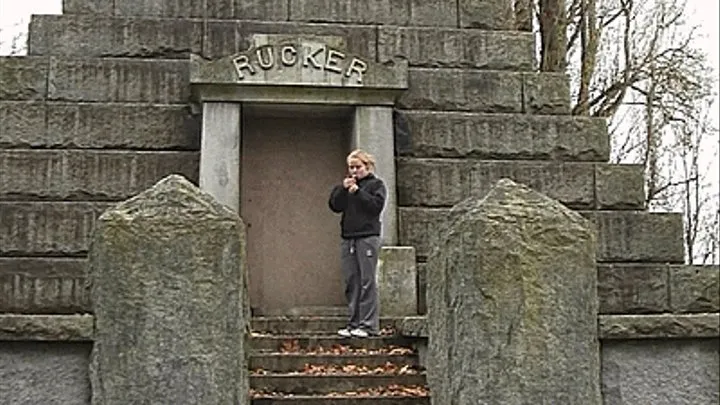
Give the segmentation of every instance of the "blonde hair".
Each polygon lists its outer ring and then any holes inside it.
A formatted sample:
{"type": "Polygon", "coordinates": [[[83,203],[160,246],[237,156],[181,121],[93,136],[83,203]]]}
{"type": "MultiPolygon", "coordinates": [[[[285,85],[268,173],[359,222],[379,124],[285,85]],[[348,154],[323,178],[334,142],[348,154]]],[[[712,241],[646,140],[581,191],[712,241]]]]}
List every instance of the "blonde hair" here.
{"type": "Polygon", "coordinates": [[[360,160],[363,164],[367,166],[369,172],[374,172],[375,168],[375,158],[370,154],[360,149],[355,149],[348,155],[346,159],[349,164],[350,159],[355,159],[360,160]]]}

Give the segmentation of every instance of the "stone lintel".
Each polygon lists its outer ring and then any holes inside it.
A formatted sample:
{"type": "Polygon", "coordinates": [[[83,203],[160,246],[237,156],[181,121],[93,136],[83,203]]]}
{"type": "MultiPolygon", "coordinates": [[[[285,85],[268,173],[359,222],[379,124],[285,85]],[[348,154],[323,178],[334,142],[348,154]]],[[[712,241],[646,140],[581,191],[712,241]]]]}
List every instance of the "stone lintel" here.
{"type": "MultiPolygon", "coordinates": [[[[345,91],[349,89],[361,89],[404,90],[408,88],[407,61],[390,61],[385,64],[380,64],[366,57],[347,52],[345,41],[342,37],[330,36],[302,36],[255,34],[248,50],[211,61],[195,56],[191,56],[190,82],[193,87],[210,84],[244,88],[260,85],[264,86],[333,88],[345,91]]],[[[218,94],[213,89],[201,86],[193,92],[198,101],[206,101],[218,94]]],[[[283,91],[280,95],[284,93],[292,99],[296,98],[293,91],[283,91]]],[[[248,101],[245,97],[238,100],[223,98],[222,101],[248,101]]],[[[250,97],[262,97],[251,92],[250,97]]],[[[267,91],[262,89],[261,94],[267,91]]]]}
{"type": "Polygon", "coordinates": [[[192,84],[192,96],[193,100],[200,103],[205,102],[247,102],[270,103],[311,104],[369,105],[384,105],[393,106],[396,98],[400,96],[403,90],[393,89],[374,89],[354,87],[314,87],[307,85],[296,85],[288,86],[277,84],[260,85],[256,84],[248,85],[231,85],[227,83],[192,84]]]}

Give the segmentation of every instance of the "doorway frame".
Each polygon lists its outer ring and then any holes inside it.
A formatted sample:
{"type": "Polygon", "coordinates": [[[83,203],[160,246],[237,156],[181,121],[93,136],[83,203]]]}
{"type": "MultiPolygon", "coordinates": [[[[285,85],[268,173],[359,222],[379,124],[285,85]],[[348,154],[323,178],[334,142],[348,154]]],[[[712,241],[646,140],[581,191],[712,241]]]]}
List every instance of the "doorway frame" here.
{"type": "MultiPolygon", "coordinates": [[[[193,100],[201,105],[202,117],[199,187],[224,204],[240,214],[242,122],[243,105],[248,103],[322,105],[344,105],[354,107],[351,141],[351,147],[364,149],[376,157],[376,173],[385,183],[387,190],[386,206],[383,212],[381,236],[384,246],[397,246],[398,236],[393,111],[397,99],[408,87],[408,66],[406,61],[398,61],[389,65],[380,64],[362,55],[355,55],[346,51],[345,38],[330,36],[300,36],[257,34],[252,36],[251,45],[247,51],[210,61],[195,56],[191,57],[190,78],[193,100]],[[360,61],[365,66],[364,75],[357,77],[325,71],[297,63],[293,66],[262,67],[255,69],[258,73],[248,81],[238,75],[237,60],[263,56],[261,51],[286,46],[318,54],[335,55],[335,62],[342,60],[360,61]]],[[[337,67],[327,60],[320,67],[329,69],[337,67]]]]}

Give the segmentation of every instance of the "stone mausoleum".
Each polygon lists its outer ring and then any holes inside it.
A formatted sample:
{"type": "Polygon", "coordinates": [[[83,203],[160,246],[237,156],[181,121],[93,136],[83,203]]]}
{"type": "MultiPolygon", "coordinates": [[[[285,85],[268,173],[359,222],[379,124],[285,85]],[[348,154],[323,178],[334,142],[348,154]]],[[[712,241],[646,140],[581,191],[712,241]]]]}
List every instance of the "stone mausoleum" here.
{"type": "MultiPolygon", "coordinates": [[[[579,302],[591,302],[592,332],[567,327],[565,332],[600,359],[590,372],[606,405],[709,405],[719,403],[719,267],[684,265],[682,216],[647,212],[644,202],[642,166],[609,164],[609,139],[604,119],[571,116],[569,81],[564,74],[536,72],[535,39],[526,21],[516,21],[508,0],[63,0],[63,15],[34,15],[31,20],[27,57],[0,57],[0,404],[91,404],[106,404],[89,382],[99,377],[90,349],[116,337],[93,323],[93,315],[101,306],[88,289],[88,251],[108,252],[102,235],[93,238],[100,215],[175,173],[185,177],[204,194],[186,200],[213,209],[212,218],[229,218],[228,213],[208,202],[210,197],[240,217],[244,228],[242,266],[247,275],[243,312],[252,330],[271,329],[271,319],[330,319],[345,312],[339,265],[339,218],[326,207],[329,191],[345,174],[345,157],[352,148],[363,148],[377,157],[377,173],[389,188],[383,219],[383,253],[379,275],[383,316],[398,339],[411,342],[430,378],[429,395],[436,405],[481,403],[479,397],[464,396],[463,384],[439,383],[453,360],[437,356],[443,347],[468,341],[447,331],[446,317],[465,325],[477,321],[471,305],[486,305],[470,297],[458,268],[487,269],[474,283],[506,287],[514,282],[484,277],[491,273],[514,274],[506,259],[467,259],[471,248],[456,249],[455,229],[491,229],[472,214],[492,216],[493,203],[534,202],[571,222],[580,236],[584,220],[594,236],[584,245],[592,255],[590,267],[559,261],[547,274],[567,268],[565,276],[538,278],[538,289],[558,291],[558,303],[575,288],[571,268],[591,269],[579,302]],[[444,400],[433,393],[454,392],[459,396],[444,400]],[[479,208],[466,201],[490,201],[479,208]]],[[[189,186],[174,179],[163,184],[147,198],[160,198],[170,183],[191,194],[189,186]]],[[[428,397],[375,403],[430,403],[428,397]]],[[[150,203],[130,202],[120,207],[158,207],[150,203]]],[[[563,336],[543,341],[562,348],[563,336]]],[[[250,387],[257,387],[261,378],[250,376],[250,387]]]]}

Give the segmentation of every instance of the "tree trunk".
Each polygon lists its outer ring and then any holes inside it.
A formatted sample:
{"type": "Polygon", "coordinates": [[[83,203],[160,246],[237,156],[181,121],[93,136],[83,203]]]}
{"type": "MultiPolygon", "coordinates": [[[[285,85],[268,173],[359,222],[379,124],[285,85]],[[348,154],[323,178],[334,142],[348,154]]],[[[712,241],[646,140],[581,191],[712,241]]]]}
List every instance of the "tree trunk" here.
{"type": "Polygon", "coordinates": [[[565,72],[566,66],[566,29],[567,23],[565,13],[565,0],[539,0],[539,20],[542,44],[540,70],[551,72],[565,72]]]}

